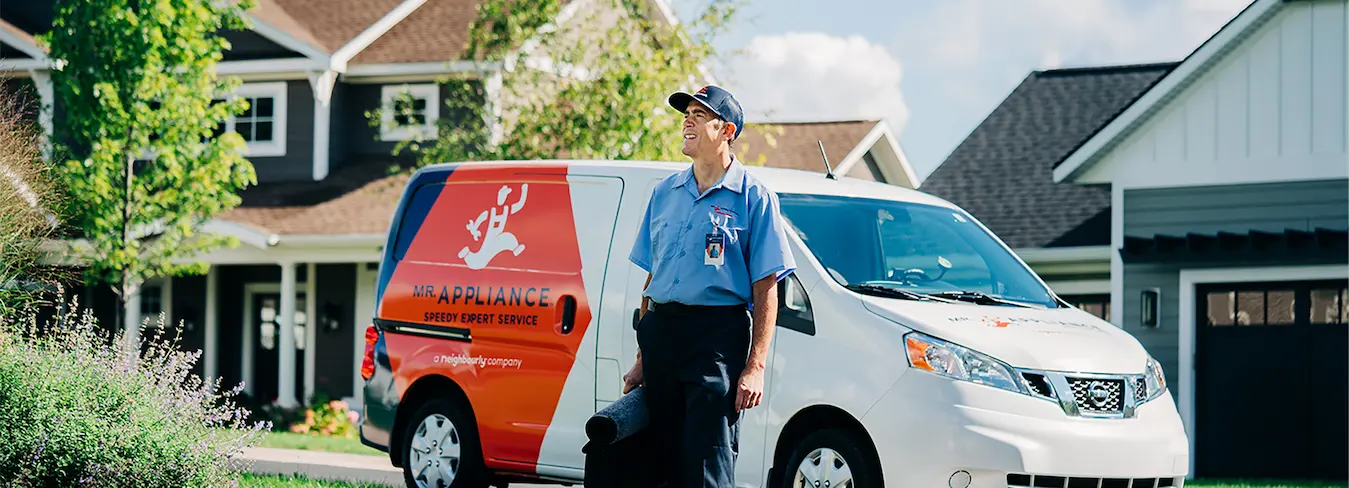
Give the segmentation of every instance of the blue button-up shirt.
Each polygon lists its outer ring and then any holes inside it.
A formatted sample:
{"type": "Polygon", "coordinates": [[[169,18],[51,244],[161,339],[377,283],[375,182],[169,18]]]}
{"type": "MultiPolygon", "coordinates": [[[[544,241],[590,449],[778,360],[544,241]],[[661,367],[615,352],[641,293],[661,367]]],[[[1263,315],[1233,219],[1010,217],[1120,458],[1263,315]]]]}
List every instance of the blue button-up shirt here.
{"type": "Polygon", "coordinates": [[[779,280],[797,268],[785,236],[785,222],[780,215],[778,196],[745,171],[742,163],[734,158],[721,181],[700,195],[692,166],[668,177],[655,187],[629,257],[630,261],[653,275],[644,295],[659,303],[675,302],[692,305],[752,305],[752,283],[770,275],[779,280]],[[724,262],[720,265],[704,264],[709,234],[719,235],[724,243],[724,262]]]}

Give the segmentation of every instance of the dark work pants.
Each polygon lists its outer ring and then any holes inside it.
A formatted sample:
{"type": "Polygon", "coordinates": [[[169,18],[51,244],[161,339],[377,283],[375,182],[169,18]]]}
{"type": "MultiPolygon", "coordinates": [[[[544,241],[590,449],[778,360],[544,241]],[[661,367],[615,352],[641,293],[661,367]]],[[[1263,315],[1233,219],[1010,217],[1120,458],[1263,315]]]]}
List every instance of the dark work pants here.
{"type": "Polygon", "coordinates": [[[747,361],[752,333],[751,317],[745,307],[657,307],[655,311],[648,311],[638,324],[637,338],[642,354],[643,375],[654,459],[652,465],[658,469],[657,475],[670,481],[669,486],[681,488],[730,488],[734,486],[734,474],[739,445],[739,413],[735,408],[739,379],[747,361]]]}

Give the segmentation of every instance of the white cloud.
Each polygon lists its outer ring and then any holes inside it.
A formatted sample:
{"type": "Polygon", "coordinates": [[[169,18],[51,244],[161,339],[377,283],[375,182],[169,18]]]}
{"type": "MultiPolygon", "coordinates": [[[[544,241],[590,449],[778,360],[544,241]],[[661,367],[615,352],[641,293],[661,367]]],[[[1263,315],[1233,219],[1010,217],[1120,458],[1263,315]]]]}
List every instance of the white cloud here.
{"type": "Polygon", "coordinates": [[[974,0],[944,0],[925,16],[903,23],[896,46],[906,61],[958,73],[1013,65],[1023,72],[1067,66],[1179,60],[1184,57],[1248,4],[1250,0],[1166,0],[1147,3],[1130,0],[1088,1],[1042,0],[998,1],[974,0]]]}
{"type": "Polygon", "coordinates": [[[872,118],[884,118],[898,130],[906,123],[909,113],[900,85],[903,70],[899,61],[883,46],[874,44],[859,36],[840,37],[817,33],[788,33],[753,37],[730,68],[727,87],[742,102],[748,121],[773,121],[872,118]]]}

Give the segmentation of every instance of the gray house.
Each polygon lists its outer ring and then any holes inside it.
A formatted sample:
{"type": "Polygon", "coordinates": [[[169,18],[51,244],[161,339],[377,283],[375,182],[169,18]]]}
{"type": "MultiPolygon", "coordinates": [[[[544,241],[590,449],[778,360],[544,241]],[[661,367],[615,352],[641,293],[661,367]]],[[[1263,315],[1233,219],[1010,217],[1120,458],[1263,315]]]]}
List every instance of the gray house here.
{"type": "MultiPolygon", "coordinates": [[[[165,314],[169,323],[184,322],[183,346],[204,351],[196,372],[230,386],[244,382],[247,394],[257,401],[295,407],[320,394],[360,405],[360,366],[366,328],[373,315],[377,262],[404,177],[388,175],[389,166],[408,166],[415,154],[391,155],[396,143],[423,134],[433,134],[436,121],[457,115],[445,113],[445,89],[435,81],[451,76],[483,84],[486,104],[499,104],[500,65],[463,59],[468,29],[476,14],[477,0],[256,0],[249,31],[223,33],[231,44],[216,72],[243,80],[235,95],[247,98],[252,108],[232,118],[224,129],[239,133],[248,141],[247,156],[257,172],[258,184],[242,192],[243,205],[207,225],[209,230],[239,237],[242,245],[201,256],[212,267],[207,275],[158,279],[146,284],[138,303],[142,318],[165,314]],[[394,100],[405,92],[412,95],[411,117],[386,118],[373,128],[364,113],[377,108],[393,109],[394,100]]],[[[49,131],[61,121],[62,107],[52,106],[51,61],[33,38],[52,27],[54,0],[0,2],[0,71],[7,89],[25,91],[44,103],[34,116],[49,131]]],[[[94,309],[103,324],[113,323],[118,312],[116,296],[106,287],[87,287],[80,292],[81,303],[94,309]]],[[[557,22],[580,21],[591,15],[626,15],[591,0],[573,0],[562,10],[557,22]]],[[[646,0],[643,14],[658,22],[675,21],[663,0],[646,0]]]]}
{"type": "Polygon", "coordinates": [[[1094,288],[1110,306],[1109,321],[1136,335],[1163,367],[1191,442],[1190,474],[1200,477],[1346,480],[1349,476],[1349,303],[1349,51],[1349,6],[1345,0],[1256,0],[1180,63],[1034,72],[924,185],[925,189],[961,203],[1032,258],[1081,246],[1105,249],[1106,285],[1094,288]]]}

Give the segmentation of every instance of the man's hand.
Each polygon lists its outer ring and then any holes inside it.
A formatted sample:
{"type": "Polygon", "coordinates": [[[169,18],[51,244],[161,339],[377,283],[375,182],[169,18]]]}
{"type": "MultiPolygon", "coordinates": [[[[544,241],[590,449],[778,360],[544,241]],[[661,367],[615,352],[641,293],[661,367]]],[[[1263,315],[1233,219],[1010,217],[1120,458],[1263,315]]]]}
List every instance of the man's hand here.
{"type": "Polygon", "coordinates": [[[756,366],[748,366],[744,371],[740,377],[738,389],[736,405],[737,411],[746,410],[758,406],[761,402],[763,395],[763,368],[756,366]]]}
{"type": "Polygon", "coordinates": [[[628,373],[624,375],[623,379],[625,383],[623,393],[626,394],[642,384],[643,380],[642,364],[640,356],[638,358],[628,373]]]}

